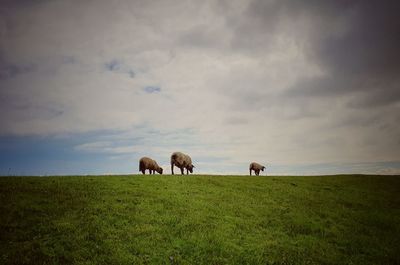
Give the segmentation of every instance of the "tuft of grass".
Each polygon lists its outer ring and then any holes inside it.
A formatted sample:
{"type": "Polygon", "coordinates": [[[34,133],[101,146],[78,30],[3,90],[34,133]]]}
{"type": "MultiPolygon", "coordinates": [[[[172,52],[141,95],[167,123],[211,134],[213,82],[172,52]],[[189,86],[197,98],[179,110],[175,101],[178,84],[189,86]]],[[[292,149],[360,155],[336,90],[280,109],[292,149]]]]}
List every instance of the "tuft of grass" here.
{"type": "Polygon", "coordinates": [[[210,176],[198,175],[182,176],[178,175],[126,176],[9,177],[0,177],[0,264],[400,264],[400,176],[372,176],[356,175],[284,177],[210,176]]]}

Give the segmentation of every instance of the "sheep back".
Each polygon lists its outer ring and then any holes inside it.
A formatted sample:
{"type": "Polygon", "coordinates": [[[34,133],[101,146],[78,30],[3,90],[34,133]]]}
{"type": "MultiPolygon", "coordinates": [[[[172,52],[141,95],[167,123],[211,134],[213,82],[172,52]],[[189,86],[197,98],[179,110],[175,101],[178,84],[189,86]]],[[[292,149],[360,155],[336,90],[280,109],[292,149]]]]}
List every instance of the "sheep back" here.
{"type": "Polygon", "coordinates": [[[263,170],[264,167],[265,169],[265,167],[255,162],[252,162],[249,167],[250,170],[263,170]]]}
{"type": "Polygon", "coordinates": [[[155,160],[152,159],[148,157],[142,157],[139,162],[139,169],[140,171],[148,169],[157,171],[158,172],[162,171],[161,170],[161,169],[155,160]]]}
{"type": "Polygon", "coordinates": [[[192,166],[192,161],[190,157],[190,156],[187,155],[180,152],[174,152],[171,156],[171,164],[176,165],[176,166],[181,168],[182,167],[187,168],[188,166],[192,166]]]}

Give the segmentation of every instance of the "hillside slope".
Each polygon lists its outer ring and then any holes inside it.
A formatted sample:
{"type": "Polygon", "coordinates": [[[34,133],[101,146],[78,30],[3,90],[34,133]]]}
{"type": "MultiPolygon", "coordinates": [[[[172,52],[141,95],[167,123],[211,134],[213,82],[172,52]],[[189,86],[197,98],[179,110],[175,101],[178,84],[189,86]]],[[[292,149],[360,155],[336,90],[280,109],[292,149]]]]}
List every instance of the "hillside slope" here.
{"type": "Polygon", "coordinates": [[[340,264],[400,264],[400,176],[321,176],[271,177],[175,175],[131,176],[6,177],[0,178],[0,264],[340,264]]]}

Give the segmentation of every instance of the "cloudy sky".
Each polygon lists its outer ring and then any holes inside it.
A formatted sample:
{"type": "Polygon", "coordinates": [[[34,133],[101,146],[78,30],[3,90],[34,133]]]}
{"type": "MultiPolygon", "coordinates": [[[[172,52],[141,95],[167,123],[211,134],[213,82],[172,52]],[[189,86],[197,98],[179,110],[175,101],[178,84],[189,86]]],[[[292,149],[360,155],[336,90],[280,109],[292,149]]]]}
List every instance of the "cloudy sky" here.
{"type": "Polygon", "coordinates": [[[149,155],[167,168],[172,151],[181,151],[191,155],[198,173],[228,173],[247,174],[249,162],[256,161],[266,165],[269,174],[400,173],[400,165],[400,4],[396,1],[295,1],[239,0],[213,1],[181,0],[177,1],[43,0],[2,0],[0,11],[0,175],[138,173],[138,158],[149,155]]]}

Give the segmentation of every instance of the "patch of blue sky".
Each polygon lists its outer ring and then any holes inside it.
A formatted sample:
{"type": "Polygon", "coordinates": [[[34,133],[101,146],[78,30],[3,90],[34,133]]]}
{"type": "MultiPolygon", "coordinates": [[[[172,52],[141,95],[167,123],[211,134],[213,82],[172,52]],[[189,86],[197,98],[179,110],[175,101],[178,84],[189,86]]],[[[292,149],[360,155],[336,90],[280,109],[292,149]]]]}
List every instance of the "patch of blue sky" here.
{"type": "Polygon", "coordinates": [[[114,59],[110,61],[109,61],[104,64],[105,69],[111,72],[126,74],[131,78],[134,78],[136,75],[135,71],[129,66],[122,61],[120,60],[114,59]]]}
{"type": "Polygon", "coordinates": [[[121,67],[121,62],[115,59],[105,63],[105,66],[107,70],[112,71],[116,71],[120,69],[121,67]]]}
{"type": "MultiPolygon", "coordinates": [[[[118,155],[110,156],[109,153],[98,150],[95,152],[89,152],[75,148],[75,147],[89,142],[98,141],[108,137],[112,137],[112,133],[100,131],[100,132],[81,134],[75,134],[62,137],[24,136],[6,136],[0,137],[0,175],[50,175],[54,174],[58,175],[89,174],[120,173],[132,173],[136,168],[137,155],[131,154],[118,155]]],[[[133,145],[141,139],[132,137],[133,138],[112,142],[112,146],[118,146],[133,145]]]]}
{"type": "Polygon", "coordinates": [[[148,93],[149,94],[157,93],[161,92],[161,87],[157,86],[147,86],[143,88],[144,92],[148,93]]]}
{"type": "MultiPolygon", "coordinates": [[[[0,136],[0,175],[64,175],[87,174],[138,174],[137,161],[143,156],[150,156],[157,160],[159,164],[165,166],[166,173],[169,174],[169,157],[172,152],[179,151],[190,154],[196,167],[195,173],[218,174],[233,174],[248,175],[248,166],[251,161],[233,162],[226,156],[214,156],[195,151],[206,147],[196,141],[196,137],[191,129],[164,131],[156,130],[147,125],[135,126],[130,131],[105,130],[87,133],[53,137],[35,136],[0,136]]],[[[340,163],[308,164],[304,165],[264,164],[267,168],[261,175],[313,175],[336,174],[400,174],[400,161],[393,161],[389,162],[357,163],[340,163]]]]}
{"type": "Polygon", "coordinates": [[[353,163],[331,163],[315,164],[293,165],[275,165],[267,166],[268,171],[272,174],[281,175],[319,175],[342,174],[400,174],[400,161],[391,161],[389,162],[375,162],[353,163]]]}
{"type": "Polygon", "coordinates": [[[35,71],[36,67],[34,64],[29,64],[19,65],[7,62],[0,60],[0,80],[3,79],[7,79],[15,77],[19,75],[35,71]]]}

